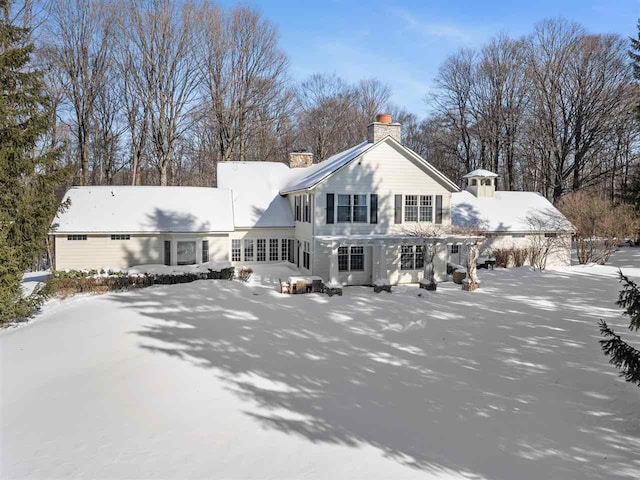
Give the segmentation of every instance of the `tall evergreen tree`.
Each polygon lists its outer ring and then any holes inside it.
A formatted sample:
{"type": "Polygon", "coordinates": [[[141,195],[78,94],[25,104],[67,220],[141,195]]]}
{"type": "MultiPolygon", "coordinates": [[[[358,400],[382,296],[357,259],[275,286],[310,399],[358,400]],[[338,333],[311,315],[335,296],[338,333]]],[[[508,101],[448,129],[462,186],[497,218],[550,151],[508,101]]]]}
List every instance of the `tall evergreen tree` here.
{"type": "MultiPolygon", "coordinates": [[[[614,365],[621,370],[620,375],[624,377],[626,381],[633,383],[640,386],[640,351],[627,343],[610,328],[603,319],[599,321],[600,332],[606,339],[600,341],[601,346],[605,354],[610,357],[610,363],[614,365]]],[[[624,314],[630,318],[630,322],[629,329],[635,331],[640,330],[640,290],[635,282],[631,280],[620,271],[619,276],[620,280],[623,284],[623,288],[620,293],[619,298],[616,304],[620,307],[625,309],[624,314]]]]}
{"type": "Polygon", "coordinates": [[[23,298],[20,283],[24,270],[32,264],[42,250],[50,224],[59,206],[54,189],[63,182],[68,173],[68,169],[58,169],[56,165],[60,151],[51,148],[40,153],[42,137],[52,128],[52,116],[49,110],[49,102],[44,92],[41,73],[31,66],[31,56],[34,47],[30,42],[29,30],[16,25],[11,16],[11,0],[0,0],[0,87],[2,94],[0,100],[0,213],[0,321],[29,314],[34,305],[34,299],[23,298]]]}

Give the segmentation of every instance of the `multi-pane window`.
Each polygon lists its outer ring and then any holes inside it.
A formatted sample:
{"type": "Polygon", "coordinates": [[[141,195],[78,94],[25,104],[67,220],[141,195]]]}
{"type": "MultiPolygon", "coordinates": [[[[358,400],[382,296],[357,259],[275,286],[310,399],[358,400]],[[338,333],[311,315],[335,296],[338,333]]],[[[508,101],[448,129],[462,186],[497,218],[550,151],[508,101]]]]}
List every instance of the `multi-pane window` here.
{"type": "Polygon", "coordinates": [[[459,245],[451,245],[450,248],[450,253],[453,254],[458,254],[459,252],[459,245]]]}
{"type": "Polygon", "coordinates": [[[338,252],[338,271],[364,271],[364,246],[352,246],[350,247],[339,247],[338,252]]]}
{"type": "Polygon", "coordinates": [[[353,223],[367,223],[367,195],[357,194],[353,196],[353,223]]]}
{"type": "Polygon", "coordinates": [[[364,271],[364,247],[360,246],[352,246],[350,250],[350,271],[364,271]]]}
{"type": "Polygon", "coordinates": [[[414,270],[414,251],[413,246],[409,245],[401,245],[401,255],[400,262],[401,270],[414,270]]]}
{"type": "MultiPolygon", "coordinates": [[[[202,262],[205,263],[209,261],[209,244],[208,240],[203,240],[202,243],[202,262]]],[[[239,245],[239,240],[238,243],[238,248],[240,248],[239,245]]]]}
{"type": "Polygon", "coordinates": [[[339,247],[338,252],[338,271],[349,271],[349,247],[339,247]]]}
{"type": "Polygon", "coordinates": [[[257,239],[256,258],[257,262],[262,262],[266,261],[266,240],[264,239],[257,239]]]}
{"type": "Polygon", "coordinates": [[[511,237],[516,238],[525,238],[525,234],[519,233],[515,233],[511,235],[513,236],[511,237]]]}
{"type": "Polygon", "coordinates": [[[424,268],[425,260],[425,246],[421,245],[417,245],[416,247],[415,245],[415,268],[418,269],[422,269],[424,268]]]}
{"type": "Polygon", "coordinates": [[[254,243],[253,239],[245,239],[244,242],[244,258],[245,262],[252,262],[254,259],[254,243]]]}
{"type": "Polygon", "coordinates": [[[351,222],[358,223],[368,223],[368,211],[367,200],[368,196],[365,194],[357,194],[353,195],[345,194],[338,194],[337,221],[341,223],[347,223],[351,222]]]}
{"type": "Polygon", "coordinates": [[[414,222],[418,221],[418,195],[406,195],[405,197],[404,222],[414,222]]]}
{"type": "MultiPolygon", "coordinates": [[[[237,262],[241,261],[241,243],[239,239],[233,239],[232,242],[232,261],[237,262]]],[[[245,239],[245,246],[247,241],[245,239]]],[[[203,254],[204,256],[204,251],[203,254]]]]}
{"type": "Polygon", "coordinates": [[[433,213],[432,196],[428,195],[420,195],[419,222],[433,222],[433,213]]]}
{"type": "Polygon", "coordinates": [[[552,232],[548,232],[543,235],[547,238],[555,238],[557,237],[557,233],[552,232]]]}
{"type": "Polygon", "coordinates": [[[279,257],[278,258],[279,250],[278,239],[270,239],[269,242],[269,260],[272,261],[278,261],[279,257]]]}
{"type": "Polygon", "coordinates": [[[337,222],[351,222],[351,195],[340,194],[338,195],[337,218],[337,222]]]}
{"type": "Polygon", "coordinates": [[[425,262],[425,246],[421,245],[401,245],[401,253],[400,264],[401,270],[418,270],[424,268],[425,262]]]}
{"type": "Polygon", "coordinates": [[[79,241],[80,240],[87,240],[87,235],[83,235],[73,234],[74,235],[69,235],[67,236],[67,240],[79,241]]]}
{"type": "Polygon", "coordinates": [[[310,242],[304,241],[303,244],[303,267],[306,269],[310,269],[310,242]]]}
{"type": "Polygon", "coordinates": [[[280,256],[281,261],[287,261],[288,257],[288,239],[281,239],[281,258],[280,256]]]}
{"type": "Polygon", "coordinates": [[[111,240],[130,240],[130,235],[128,234],[112,234],[111,236],[111,240]]]}

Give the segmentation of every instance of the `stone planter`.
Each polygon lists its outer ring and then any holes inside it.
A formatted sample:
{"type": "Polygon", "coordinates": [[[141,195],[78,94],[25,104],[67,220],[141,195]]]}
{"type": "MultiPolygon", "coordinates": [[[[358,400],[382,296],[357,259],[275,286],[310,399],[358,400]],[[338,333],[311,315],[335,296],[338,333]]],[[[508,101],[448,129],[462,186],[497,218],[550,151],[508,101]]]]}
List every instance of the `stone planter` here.
{"type": "Polygon", "coordinates": [[[452,279],[454,283],[458,284],[462,284],[466,277],[466,271],[455,270],[452,275],[452,279]]]}

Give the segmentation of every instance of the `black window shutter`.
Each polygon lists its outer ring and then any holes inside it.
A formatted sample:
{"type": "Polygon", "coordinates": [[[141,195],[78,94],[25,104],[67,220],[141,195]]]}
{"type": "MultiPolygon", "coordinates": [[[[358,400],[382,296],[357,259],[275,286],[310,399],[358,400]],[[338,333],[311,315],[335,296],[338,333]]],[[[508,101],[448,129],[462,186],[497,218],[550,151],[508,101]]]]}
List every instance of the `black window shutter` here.
{"type": "Polygon", "coordinates": [[[370,223],[373,224],[377,224],[378,222],[378,195],[376,194],[370,194],[370,223]]]}
{"type": "Polygon", "coordinates": [[[334,194],[332,193],[327,193],[326,196],[326,223],[329,224],[333,224],[334,222],[334,194]]]}
{"type": "Polygon", "coordinates": [[[402,195],[395,195],[395,223],[397,224],[401,224],[402,222],[402,195]]]}
{"type": "Polygon", "coordinates": [[[442,208],[442,195],[436,195],[436,214],[435,223],[438,224],[442,224],[442,219],[443,215],[442,208]]]}

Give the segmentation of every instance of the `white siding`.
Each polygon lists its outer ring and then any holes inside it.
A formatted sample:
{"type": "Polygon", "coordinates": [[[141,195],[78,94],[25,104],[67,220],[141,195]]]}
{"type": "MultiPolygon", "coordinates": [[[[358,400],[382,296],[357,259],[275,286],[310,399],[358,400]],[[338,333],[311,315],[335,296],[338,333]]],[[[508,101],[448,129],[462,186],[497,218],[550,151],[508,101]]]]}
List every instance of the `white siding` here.
{"type": "MultiPolygon", "coordinates": [[[[418,165],[387,143],[383,143],[365,154],[360,161],[354,161],[337,172],[315,188],[315,235],[375,234],[386,234],[401,233],[413,224],[402,223],[398,225],[394,225],[394,194],[411,195],[443,195],[443,226],[450,229],[451,192],[418,165]],[[378,197],[378,223],[342,223],[326,224],[326,193],[334,193],[337,206],[337,195],[341,193],[360,194],[376,193],[378,197]]],[[[433,210],[435,220],[435,196],[433,210]]]]}
{"type": "MultiPolygon", "coordinates": [[[[164,264],[164,241],[172,239],[193,239],[197,241],[209,239],[209,261],[227,260],[228,250],[228,234],[214,235],[153,235],[131,234],[129,240],[111,240],[111,234],[87,234],[87,240],[68,240],[66,235],[55,235],[55,262],[57,270],[74,269],[126,268],[130,266],[146,264],[164,264]]],[[[202,249],[200,244],[197,249],[202,249]]]]}
{"type": "Polygon", "coordinates": [[[131,235],[130,240],[111,240],[110,234],[96,235],[88,234],[86,240],[68,240],[66,235],[55,235],[55,262],[57,270],[76,269],[124,268],[130,266],[144,264],[155,264],[162,263],[163,244],[161,237],[154,235],[131,235]]]}

